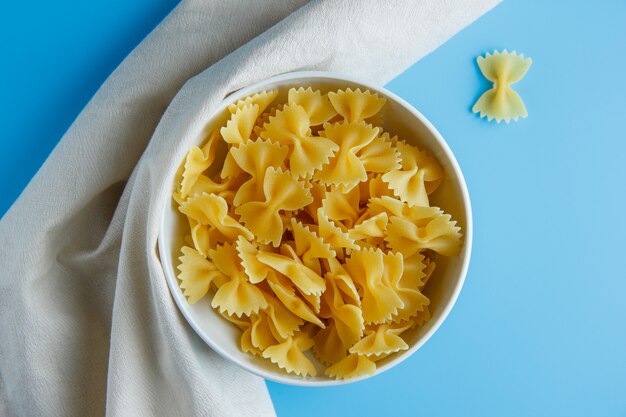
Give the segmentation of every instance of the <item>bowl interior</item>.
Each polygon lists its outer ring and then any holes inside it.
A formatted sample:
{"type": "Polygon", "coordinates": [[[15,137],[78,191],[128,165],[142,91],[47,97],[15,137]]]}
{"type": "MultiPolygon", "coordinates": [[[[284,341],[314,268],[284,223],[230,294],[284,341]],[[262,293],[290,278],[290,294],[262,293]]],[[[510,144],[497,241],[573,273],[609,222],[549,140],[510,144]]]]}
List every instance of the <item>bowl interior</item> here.
{"type": "MultiPolygon", "coordinates": [[[[377,364],[377,374],[405,359],[422,345],[444,320],[455,301],[462,285],[467,269],[471,247],[471,213],[466,186],[457,162],[443,139],[427,120],[407,103],[385,89],[334,74],[314,72],[284,74],[238,91],[225,99],[196,141],[199,146],[215,128],[225,124],[228,118],[227,105],[258,91],[279,88],[280,94],[278,101],[285,102],[289,87],[310,86],[323,92],[347,87],[371,89],[388,100],[382,111],[384,130],[434,154],[444,170],[446,177],[443,183],[431,196],[431,205],[441,207],[457,221],[463,234],[464,244],[460,255],[452,258],[436,255],[435,260],[437,265],[434,273],[424,291],[431,301],[430,307],[432,318],[421,327],[405,333],[410,349],[390,356],[377,364]]],[[[312,360],[318,368],[318,376],[305,378],[288,374],[267,360],[242,352],[239,347],[240,330],[223,319],[210,305],[210,295],[193,305],[188,304],[178,284],[176,267],[185,235],[189,234],[188,221],[178,210],[174,201],[169,199],[164,210],[158,243],[161,261],[170,290],[177,304],[190,324],[202,339],[221,355],[250,371],[271,380],[294,385],[331,385],[357,381],[358,379],[338,381],[327,378],[323,375],[323,366],[311,355],[312,360]]],[[[166,186],[174,190],[174,175],[168,179],[166,186]]],[[[215,159],[222,161],[223,154],[215,159]]],[[[216,171],[221,164],[214,164],[216,171]]]]}

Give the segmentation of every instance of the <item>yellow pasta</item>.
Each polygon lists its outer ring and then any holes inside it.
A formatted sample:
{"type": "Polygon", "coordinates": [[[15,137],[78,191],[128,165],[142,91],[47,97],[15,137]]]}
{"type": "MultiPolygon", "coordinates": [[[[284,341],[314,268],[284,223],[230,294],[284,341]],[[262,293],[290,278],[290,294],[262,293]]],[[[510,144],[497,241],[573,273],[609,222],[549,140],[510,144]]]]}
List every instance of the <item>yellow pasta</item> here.
{"type": "Polygon", "coordinates": [[[239,108],[232,115],[226,126],[221,129],[220,132],[223,138],[227,143],[235,145],[241,144],[250,139],[257,118],[259,114],[259,106],[255,104],[249,104],[239,108]]]}
{"type": "Polygon", "coordinates": [[[317,332],[314,337],[314,345],[313,349],[316,356],[322,364],[331,365],[346,357],[349,346],[345,346],[339,336],[336,325],[333,320],[329,320],[330,324],[323,329],[317,332]]]}
{"type": "Polygon", "coordinates": [[[325,370],[325,374],[330,377],[341,379],[354,378],[366,375],[372,375],[376,369],[376,364],[365,356],[357,354],[351,354],[329,367],[325,370]]]}
{"type": "Polygon", "coordinates": [[[460,250],[460,234],[455,222],[450,220],[450,216],[440,212],[436,216],[427,218],[423,221],[426,223],[422,226],[404,218],[395,216],[391,217],[387,230],[387,235],[386,239],[391,249],[404,254],[406,256],[410,256],[421,250],[428,249],[432,250],[446,256],[456,256],[460,250]]]}
{"type": "Polygon", "coordinates": [[[263,263],[256,257],[259,252],[259,247],[255,244],[250,242],[240,235],[238,238],[236,248],[244,271],[252,283],[256,284],[264,280],[272,269],[270,267],[263,263]]]}
{"type": "Polygon", "coordinates": [[[375,137],[370,143],[359,151],[357,155],[367,172],[376,173],[384,173],[401,168],[400,167],[401,155],[396,146],[390,141],[388,133],[383,133],[383,135],[375,137]]]}
{"type": "Polygon", "coordinates": [[[400,326],[389,324],[380,324],[372,328],[364,331],[366,336],[359,341],[350,348],[350,353],[368,356],[377,356],[386,355],[408,349],[408,345],[399,335],[410,328],[411,323],[404,323],[400,326]]]}
{"type": "Polygon", "coordinates": [[[385,237],[388,221],[388,217],[387,213],[383,212],[366,219],[365,219],[354,226],[349,232],[349,234],[352,239],[359,240],[376,237],[385,237]]]}
{"type": "Polygon", "coordinates": [[[402,301],[402,307],[399,308],[391,321],[398,322],[407,320],[411,317],[415,316],[429,304],[429,299],[421,293],[419,286],[411,285],[411,275],[404,274],[404,260],[401,252],[384,255],[383,261],[384,265],[383,281],[389,288],[390,286],[402,301]]]}
{"type": "Polygon", "coordinates": [[[246,330],[242,336],[242,345],[244,344],[251,346],[250,350],[254,353],[260,356],[265,349],[279,342],[277,332],[272,326],[271,322],[268,316],[265,312],[260,312],[259,314],[251,315],[251,324],[250,328],[246,330]]]}
{"type": "Polygon", "coordinates": [[[241,221],[264,243],[271,243],[275,246],[279,245],[284,231],[282,220],[278,212],[285,210],[298,210],[309,204],[313,200],[306,188],[287,172],[268,167],[265,174],[263,186],[264,194],[264,201],[252,201],[241,205],[235,209],[235,213],[241,217],[241,221]]]}
{"type": "Polygon", "coordinates": [[[240,331],[239,345],[242,351],[260,357],[286,372],[306,378],[322,372],[325,377],[341,379],[372,375],[380,362],[409,348],[408,333],[430,320],[428,285],[436,266],[433,256],[455,256],[460,250],[463,238],[455,221],[438,207],[430,207],[430,196],[446,178],[434,156],[382,130],[384,98],[370,92],[351,88],[327,93],[302,86],[280,94],[279,90],[262,91],[228,106],[228,122],[212,132],[204,145],[192,147],[182,164],[180,176],[172,196],[189,225],[179,259],[180,288],[190,304],[208,297],[212,308],[240,331]],[[220,166],[215,166],[217,155],[223,155],[220,166]],[[286,97],[286,102],[276,102],[278,97],[286,97]]]}
{"type": "Polygon", "coordinates": [[[184,290],[184,295],[188,297],[189,304],[193,304],[205,296],[209,289],[210,285],[215,277],[220,275],[221,273],[213,263],[202,256],[199,252],[192,248],[185,246],[181,249],[183,255],[179,258],[181,263],[178,267],[180,272],[179,277],[181,281],[180,287],[184,290]]]}
{"type": "Polygon", "coordinates": [[[269,359],[274,363],[288,372],[303,376],[315,376],[317,372],[313,363],[305,356],[303,352],[309,349],[313,346],[313,340],[309,338],[306,334],[301,333],[293,337],[288,337],[282,342],[276,345],[271,346],[265,349],[262,354],[263,357],[269,359]]]}
{"type": "Polygon", "coordinates": [[[349,249],[356,249],[359,247],[352,238],[327,216],[322,206],[320,207],[317,212],[318,227],[320,236],[335,249],[340,249],[344,248],[349,249]]]}
{"type": "Polygon", "coordinates": [[[261,262],[290,279],[295,286],[305,294],[321,294],[325,289],[326,285],[324,279],[301,262],[299,258],[294,258],[275,253],[267,252],[261,252],[256,256],[261,262]]]}
{"type": "Polygon", "coordinates": [[[360,216],[360,191],[359,187],[354,187],[353,189],[347,192],[343,192],[337,189],[326,191],[325,197],[322,201],[322,205],[324,212],[329,219],[336,221],[343,221],[347,227],[351,227],[360,216]]]}
{"type": "Polygon", "coordinates": [[[218,131],[216,129],[201,150],[198,146],[193,146],[187,155],[184,166],[184,170],[182,174],[181,189],[180,193],[183,198],[187,196],[198,179],[202,174],[205,171],[211,166],[214,161],[219,138],[218,131]]]}
{"type": "Polygon", "coordinates": [[[248,329],[251,325],[251,317],[253,316],[241,316],[243,317],[232,316],[225,313],[220,313],[221,316],[226,320],[238,327],[239,329],[244,330],[248,329]]]}
{"type": "Polygon", "coordinates": [[[216,249],[209,252],[209,256],[219,271],[231,279],[219,287],[213,298],[211,303],[212,307],[217,308],[222,312],[240,317],[242,315],[249,315],[267,307],[267,302],[261,291],[251,283],[243,271],[241,264],[237,257],[236,251],[230,244],[217,245],[216,249]]]}
{"type": "Polygon", "coordinates": [[[258,356],[262,356],[262,350],[254,345],[253,342],[252,328],[250,324],[247,328],[242,328],[242,333],[240,339],[240,348],[243,352],[252,354],[258,356]]]}
{"type": "Polygon", "coordinates": [[[227,200],[231,194],[235,195],[232,190],[239,184],[236,177],[232,176],[224,180],[217,178],[214,180],[203,174],[199,174],[195,179],[188,192],[184,195],[181,187],[181,198],[189,196],[194,197],[203,194],[214,194],[227,200]]]}
{"type": "Polygon", "coordinates": [[[403,303],[399,295],[382,279],[385,272],[384,265],[384,260],[386,256],[394,256],[385,254],[380,250],[364,250],[362,251],[353,251],[350,257],[346,260],[345,267],[348,272],[354,281],[360,285],[363,291],[362,304],[363,316],[366,324],[375,323],[382,323],[391,320],[394,314],[396,314],[398,309],[403,307],[403,303]]]}
{"type": "Polygon", "coordinates": [[[362,337],[364,328],[364,320],[361,308],[345,301],[335,282],[335,278],[330,274],[326,276],[329,284],[329,289],[323,295],[324,300],[328,306],[331,317],[343,346],[352,346],[362,337]]]}
{"type": "Polygon", "coordinates": [[[281,280],[279,276],[272,273],[268,279],[268,282],[273,292],[292,313],[306,321],[314,324],[321,328],[325,328],[325,324],[317,317],[316,312],[312,310],[310,306],[301,298],[297,294],[287,279],[281,280]]]}
{"type": "Polygon", "coordinates": [[[330,272],[327,272],[334,278],[334,282],[346,303],[350,303],[357,306],[361,306],[361,298],[354,282],[342,264],[336,259],[328,259],[327,261],[328,265],[326,269],[330,272]]]}
{"type": "Polygon", "coordinates": [[[410,288],[416,288],[420,290],[424,288],[428,278],[427,276],[428,262],[429,261],[423,254],[419,252],[411,256],[402,258],[404,267],[402,278],[404,285],[410,288]]]}
{"type": "Polygon", "coordinates": [[[291,218],[291,229],[294,240],[296,255],[302,259],[303,263],[320,274],[322,270],[318,259],[331,259],[336,257],[336,252],[331,248],[330,244],[327,243],[308,227],[299,222],[295,218],[291,218]]]}
{"type": "Polygon", "coordinates": [[[358,88],[355,90],[349,89],[329,93],[328,97],[336,111],[349,123],[355,123],[363,121],[379,113],[386,101],[386,99],[378,97],[378,95],[367,90],[363,92],[358,88]]]}
{"type": "Polygon", "coordinates": [[[238,109],[240,109],[248,105],[257,105],[259,114],[263,113],[268,106],[275,100],[279,93],[278,90],[271,90],[269,91],[263,91],[255,94],[228,106],[229,111],[232,113],[236,113],[238,109]]]}
{"type": "Polygon", "coordinates": [[[337,114],[330,101],[326,95],[322,95],[319,90],[313,91],[310,87],[306,89],[302,87],[297,89],[293,88],[288,91],[288,104],[298,104],[304,109],[309,117],[311,126],[320,125],[328,121],[337,114]]]}
{"type": "Polygon", "coordinates": [[[219,241],[234,241],[240,234],[249,240],[253,238],[253,234],[236,220],[228,214],[228,205],[225,199],[214,194],[203,194],[200,196],[189,199],[180,205],[179,210],[190,218],[203,225],[207,225],[219,232],[224,237],[219,241]]]}
{"type": "Polygon", "coordinates": [[[288,148],[275,143],[265,142],[261,140],[253,141],[249,141],[238,147],[231,148],[230,152],[237,165],[244,171],[252,177],[240,186],[234,198],[233,205],[238,206],[245,202],[262,200],[264,196],[263,190],[265,174],[268,167],[272,167],[276,169],[281,167],[287,155],[288,148]]]}
{"type": "Polygon", "coordinates": [[[289,168],[292,175],[299,177],[310,175],[316,170],[320,169],[339,148],[337,144],[330,140],[322,137],[315,137],[310,135],[309,130],[311,125],[309,116],[303,107],[294,103],[286,106],[282,110],[278,111],[274,117],[270,117],[268,123],[264,125],[264,130],[259,134],[263,138],[289,146],[290,150],[289,161],[289,168]]]}
{"type": "Polygon", "coordinates": [[[303,324],[304,322],[301,318],[289,311],[279,299],[268,294],[264,294],[265,298],[268,302],[268,308],[264,311],[272,325],[273,329],[275,329],[280,338],[286,338],[293,335],[303,324]]]}
{"type": "Polygon", "coordinates": [[[361,188],[361,202],[365,204],[371,199],[386,196],[393,197],[393,191],[389,188],[387,183],[382,180],[382,174],[370,174],[367,182],[365,182],[361,188]]]}
{"type": "Polygon", "coordinates": [[[519,117],[527,117],[527,110],[521,97],[510,86],[521,80],[532,64],[532,59],[524,58],[523,54],[518,55],[514,50],[511,54],[506,49],[502,52],[496,51],[492,54],[487,53],[485,57],[478,57],[477,62],[482,74],[490,81],[494,83],[493,87],[484,93],[473,106],[472,111],[480,114],[480,117],[487,117],[488,121],[495,119],[499,124],[503,119],[507,124],[512,119],[517,121],[519,117]]]}
{"type": "Polygon", "coordinates": [[[395,195],[403,201],[407,202],[411,205],[424,206],[429,206],[428,194],[435,190],[443,178],[443,172],[434,158],[424,151],[420,151],[415,147],[402,142],[397,142],[396,146],[400,154],[401,164],[400,169],[393,170],[383,175],[382,180],[388,184],[389,188],[393,190],[395,195]]]}
{"type": "Polygon", "coordinates": [[[362,122],[360,123],[341,123],[333,125],[326,125],[324,129],[325,136],[337,144],[338,150],[326,165],[322,166],[320,170],[316,172],[314,177],[322,183],[328,185],[333,185],[350,190],[361,182],[367,180],[367,172],[363,163],[357,155],[359,151],[372,142],[380,130],[362,122]]]}

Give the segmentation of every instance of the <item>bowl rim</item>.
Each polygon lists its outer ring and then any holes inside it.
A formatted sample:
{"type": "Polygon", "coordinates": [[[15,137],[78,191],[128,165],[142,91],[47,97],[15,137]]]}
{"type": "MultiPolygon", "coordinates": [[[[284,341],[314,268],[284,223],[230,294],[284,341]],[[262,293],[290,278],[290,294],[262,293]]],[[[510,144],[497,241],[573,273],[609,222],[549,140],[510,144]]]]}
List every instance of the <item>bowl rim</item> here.
{"type": "MultiPolygon", "coordinates": [[[[416,343],[393,360],[377,368],[374,374],[347,379],[312,380],[287,374],[283,375],[238,360],[214,342],[211,338],[194,319],[190,312],[188,303],[181,290],[176,276],[171,276],[163,265],[162,259],[170,257],[162,243],[162,236],[166,232],[165,211],[171,202],[167,199],[161,214],[159,234],[157,239],[159,259],[170,293],[182,314],[199,337],[212,349],[224,358],[251,373],[272,381],[293,386],[315,387],[334,386],[353,383],[376,376],[400,364],[423,346],[441,326],[448,316],[457,300],[465,281],[470,262],[473,237],[473,224],[471,203],[466,182],[457,160],[441,134],[425,116],[404,99],[383,87],[357,77],[336,72],[324,71],[294,71],[277,75],[254,83],[233,92],[226,96],[207,120],[211,120],[231,103],[262,90],[269,84],[280,83],[298,79],[314,78],[353,83],[383,94],[403,107],[422,123],[425,128],[430,131],[448,159],[460,187],[466,219],[463,257],[458,279],[448,302],[444,307],[442,313],[416,343]]],[[[174,173],[167,176],[166,184],[170,184],[176,174],[174,173]]]]}

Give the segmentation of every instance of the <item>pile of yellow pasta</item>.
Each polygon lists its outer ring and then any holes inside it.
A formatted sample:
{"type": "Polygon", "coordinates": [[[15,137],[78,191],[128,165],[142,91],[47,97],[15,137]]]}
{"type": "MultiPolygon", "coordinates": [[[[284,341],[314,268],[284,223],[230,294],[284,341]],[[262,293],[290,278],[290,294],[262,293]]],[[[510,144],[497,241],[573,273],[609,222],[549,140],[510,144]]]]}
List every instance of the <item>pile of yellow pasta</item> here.
{"type": "Polygon", "coordinates": [[[429,196],[443,181],[443,171],[429,153],[392,136],[373,124],[382,124],[381,110],[387,100],[367,91],[346,89],[323,94],[310,88],[289,89],[287,101],[269,108],[279,95],[278,90],[260,92],[230,106],[227,125],[214,131],[203,147],[192,147],[182,166],[179,186],[173,194],[181,212],[187,216],[191,230],[178,265],[180,285],[191,304],[212,293],[211,305],[226,319],[241,329],[240,349],[269,360],[288,372],[303,376],[316,376],[317,372],[308,350],[326,367],[324,374],[335,378],[350,378],[373,373],[379,360],[408,347],[402,333],[429,320],[428,299],[422,292],[436,264],[429,258],[434,252],[452,257],[458,254],[462,239],[455,222],[439,208],[429,206],[429,196]],[[223,156],[221,167],[212,166],[220,152],[223,156]]]}

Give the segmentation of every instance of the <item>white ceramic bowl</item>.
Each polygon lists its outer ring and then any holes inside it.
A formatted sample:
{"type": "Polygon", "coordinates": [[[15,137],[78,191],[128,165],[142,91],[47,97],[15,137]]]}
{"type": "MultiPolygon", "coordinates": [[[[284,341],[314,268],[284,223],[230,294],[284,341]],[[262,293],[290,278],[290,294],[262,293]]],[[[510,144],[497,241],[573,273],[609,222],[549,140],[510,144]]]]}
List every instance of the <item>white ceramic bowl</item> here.
{"type": "MultiPolygon", "coordinates": [[[[385,130],[433,153],[445,171],[446,179],[436,192],[431,196],[431,205],[440,206],[458,222],[464,236],[464,245],[459,256],[452,258],[437,256],[435,272],[424,292],[431,300],[430,306],[432,318],[421,327],[407,333],[408,350],[395,354],[378,363],[377,374],[397,365],[419,349],[433,334],[447,317],[457,298],[464,282],[470,258],[472,238],[472,222],[470,201],[465,181],[455,158],[442,136],[422,114],[398,96],[379,86],[348,76],[326,72],[294,72],[277,76],[234,92],[224,100],[207,123],[210,127],[225,122],[227,105],[259,91],[277,88],[282,92],[278,99],[285,99],[286,92],[290,87],[309,86],[324,91],[349,87],[370,89],[389,100],[382,110],[385,130]]],[[[206,297],[193,305],[188,304],[179,286],[176,267],[183,242],[182,238],[188,222],[178,211],[174,202],[169,199],[164,210],[158,242],[160,258],[171,294],[190,325],[207,344],[222,356],[249,371],[270,380],[287,384],[305,386],[326,386],[354,382],[367,377],[344,380],[329,379],[323,375],[322,366],[311,356],[318,369],[318,376],[305,378],[288,374],[267,360],[242,352],[239,347],[240,331],[221,317],[210,305],[210,297],[206,297]]],[[[167,184],[174,189],[174,178],[169,178],[167,184]]]]}

